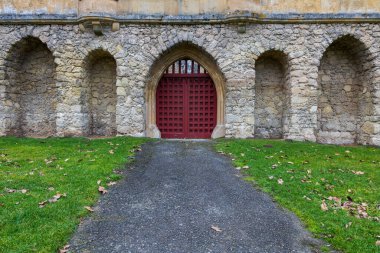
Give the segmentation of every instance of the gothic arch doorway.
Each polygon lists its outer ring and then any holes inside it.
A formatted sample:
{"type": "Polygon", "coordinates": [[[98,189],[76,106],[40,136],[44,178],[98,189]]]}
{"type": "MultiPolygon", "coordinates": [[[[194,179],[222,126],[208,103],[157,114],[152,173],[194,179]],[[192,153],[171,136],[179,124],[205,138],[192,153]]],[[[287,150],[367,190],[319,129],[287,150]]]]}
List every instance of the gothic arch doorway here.
{"type": "MultiPolygon", "coordinates": [[[[201,48],[190,43],[181,43],[169,49],[160,57],[155,61],[150,70],[148,76],[146,90],[146,137],[159,138],[164,137],[157,125],[157,90],[162,78],[170,71],[169,69],[179,61],[182,60],[188,60],[196,62],[200,66],[200,70],[206,70],[203,74],[207,74],[213,83],[216,91],[216,125],[213,130],[211,136],[212,139],[223,137],[226,135],[225,122],[225,105],[226,95],[225,78],[213,57],[201,48]]],[[[195,137],[187,137],[191,139],[195,137]]]]}
{"type": "Polygon", "coordinates": [[[161,138],[211,138],[213,132],[217,123],[217,95],[215,86],[213,81],[207,70],[197,62],[189,58],[185,58],[176,61],[166,69],[158,84],[156,94],[156,114],[157,126],[161,133],[161,138]]]}

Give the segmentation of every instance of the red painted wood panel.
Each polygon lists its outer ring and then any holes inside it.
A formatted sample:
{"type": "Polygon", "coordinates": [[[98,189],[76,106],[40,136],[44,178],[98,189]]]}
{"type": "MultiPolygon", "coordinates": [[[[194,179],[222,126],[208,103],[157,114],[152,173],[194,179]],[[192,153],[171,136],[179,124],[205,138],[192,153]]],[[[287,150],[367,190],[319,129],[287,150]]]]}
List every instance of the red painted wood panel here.
{"type": "Polygon", "coordinates": [[[191,60],[185,59],[176,62],[170,66],[161,79],[157,88],[156,99],[156,113],[157,125],[161,132],[162,138],[211,138],[211,135],[216,125],[217,117],[217,98],[215,86],[211,78],[205,69],[204,69],[197,63],[191,60]]]}

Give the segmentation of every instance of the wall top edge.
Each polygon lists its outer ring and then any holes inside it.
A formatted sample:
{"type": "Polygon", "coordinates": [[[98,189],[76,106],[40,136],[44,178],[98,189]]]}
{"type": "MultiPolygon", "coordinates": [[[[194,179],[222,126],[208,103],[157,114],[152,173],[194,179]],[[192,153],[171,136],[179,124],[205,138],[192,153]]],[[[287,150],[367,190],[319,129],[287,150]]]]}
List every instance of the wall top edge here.
{"type": "Polygon", "coordinates": [[[89,15],[71,15],[49,14],[6,14],[0,15],[0,23],[53,23],[80,23],[89,20],[106,20],[123,23],[150,23],[154,22],[159,23],[211,23],[246,22],[277,22],[281,23],[292,22],[321,22],[325,21],[338,22],[354,22],[356,21],[361,22],[376,21],[380,22],[380,13],[337,13],[331,14],[309,13],[300,14],[298,13],[248,13],[226,14],[180,15],[175,16],[167,15],[146,15],[136,14],[120,16],[121,15],[109,15],[105,13],[92,13],[89,15]]]}

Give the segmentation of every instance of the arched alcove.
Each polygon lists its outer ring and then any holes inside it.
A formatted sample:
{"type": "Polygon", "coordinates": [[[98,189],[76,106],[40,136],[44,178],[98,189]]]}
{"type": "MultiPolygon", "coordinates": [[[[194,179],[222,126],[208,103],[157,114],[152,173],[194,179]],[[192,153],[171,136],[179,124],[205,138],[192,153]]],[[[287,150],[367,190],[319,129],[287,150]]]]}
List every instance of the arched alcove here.
{"type": "Polygon", "coordinates": [[[255,67],[256,71],[255,94],[255,138],[269,138],[274,139],[279,138],[283,138],[283,130],[285,121],[286,109],[288,105],[287,98],[287,87],[286,83],[287,59],[286,55],[280,51],[271,50],[264,53],[257,59],[255,67]]]}
{"type": "Polygon", "coordinates": [[[156,95],[157,87],[161,79],[168,67],[178,60],[183,59],[191,59],[197,62],[207,70],[215,86],[217,98],[217,115],[216,126],[212,134],[212,138],[219,138],[225,136],[225,94],[226,90],[225,85],[225,79],[216,62],[210,55],[201,48],[191,43],[180,43],[165,52],[155,61],[150,70],[146,88],[146,101],[147,105],[146,128],[146,136],[154,138],[160,138],[161,134],[157,126],[156,115],[156,95]]]}
{"type": "Polygon", "coordinates": [[[95,136],[115,136],[117,131],[116,122],[116,105],[117,101],[116,88],[116,62],[113,56],[108,52],[101,49],[98,49],[90,52],[85,61],[85,86],[83,98],[83,103],[85,103],[84,110],[87,111],[89,119],[89,125],[88,134],[95,136]]]}
{"type": "Polygon", "coordinates": [[[362,127],[365,120],[373,114],[373,106],[371,93],[372,89],[370,82],[368,73],[369,67],[369,61],[368,52],[363,44],[357,39],[348,35],[340,38],[335,41],[328,47],[323,56],[320,63],[318,80],[319,84],[318,113],[318,120],[317,141],[322,143],[345,144],[361,143],[361,140],[366,138],[366,134],[362,131],[362,127]]]}
{"type": "Polygon", "coordinates": [[[57,101],[56,74],[56,68],[53,55],[46,45],[37,38],[33,37],[25,37],[13,45],[10,50],[6,62],[6,78],[8,82],[6,93],[8,101],[9,111],[12,116],[7,133],[9,135],[39,137],[53,136],[56,132],[56,105],[57,101]]]}

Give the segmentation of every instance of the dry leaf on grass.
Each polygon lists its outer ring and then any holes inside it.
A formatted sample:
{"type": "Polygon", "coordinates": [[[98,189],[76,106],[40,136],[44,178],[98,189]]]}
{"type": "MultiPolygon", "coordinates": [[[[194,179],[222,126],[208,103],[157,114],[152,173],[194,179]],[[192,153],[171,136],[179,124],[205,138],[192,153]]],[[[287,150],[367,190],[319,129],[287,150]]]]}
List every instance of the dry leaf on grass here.
{"type": "Polygon", "coordinates": [[[70,245],[65,245],[61,250],[60,248],[59,253],[65,253],[69,252],[70,245]]]}
{"type": "Polygon", "coordinates": [[[41,201],[43,202],[39,202],[39,207],[42,208],[47,204],[47,201],[41,201]]]}
{"type": "Polygon", "coordinates": [[[341,199],[336,197],[330,196],[329,195],[328,200],[337,202],[338,203],[342,202],[341,201],[341,199]]]}
{"type": "Polygon", "coordinates": [[[325,200],[323,200],[321,206],[322,211],[327,211],[328,209],[328,207],[326,203],[325,204],[325,200]]]}
{"type": "Polygon", "coordinates": [[[62,194],[58,193],[57,194],[53,196],[53,197],[48,200],[49,203],[54,203],[58,201],[61,197],[66,197],[66,194],[62,194]]]}
{"type": "Polygon", "coordinates": [[[87,206],[84,207],[84,208],[89,211],[91,212],[95,212],[94,211],[91,207],[87,206]]]}
{"type": "Polygon", "coordinates": [[[353,173],[356,175],[361,175],[366,174],[362,171],[356,171],[352,170],[352,174],[353,173]]]}
{"type": "Polygon", "coordinates": [[[211,226],[212,229],[217,232],[222,232],[222,228],[221,230],[218,226],[212,225],[214,226],[211,226]]]}
{"type": "Polygon", "coordinates": [[[118,183],[112,181],[108,183],[107,182],[107,186],[112,186],[117,184],[118,183]]]}
{"type": "Polygon", "coordinates": [[[376,242],[376,246],[380,246],[380,240],[379,240],[377,241],[376,242]]]}
{"type": "Polygon", "coordinates": [[[98,191],[102,194],[106,194],[108,192],[103,186],[99,186],[98,191]]]}
{"type": "Polygon", "coordinates": [[[284,183],[283,178],[282,180],[281,178],[277,180],[278,184],[282,185],[284,183]]]}
{"type": "Polygon", "coordinates": [[[47,200],[45,200],[41,202],[39,202],[39,207],[41,208],[46,207],[44,206],[48,203],[54,203],[56,202],[63,197],[66,197],[67,196],[66,193],[62,194],[58,193],[51,198],[47,200]]]}
{"type": "Polygon", "coordinates": [[[309,201],[311,201],[311,199],[309,197],[305,196],[303,196],[303,198],[309,201]]]}
{"type": "Polygon", "coordinates": [[[111,154],[114,154],[114,150],[109,150],[110,155],[111,154]]]}

